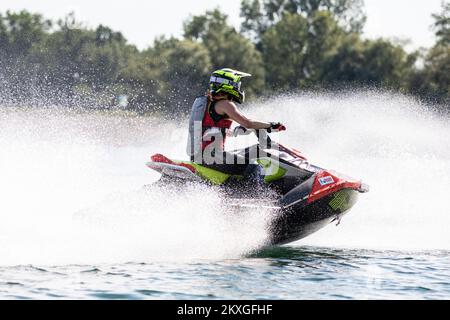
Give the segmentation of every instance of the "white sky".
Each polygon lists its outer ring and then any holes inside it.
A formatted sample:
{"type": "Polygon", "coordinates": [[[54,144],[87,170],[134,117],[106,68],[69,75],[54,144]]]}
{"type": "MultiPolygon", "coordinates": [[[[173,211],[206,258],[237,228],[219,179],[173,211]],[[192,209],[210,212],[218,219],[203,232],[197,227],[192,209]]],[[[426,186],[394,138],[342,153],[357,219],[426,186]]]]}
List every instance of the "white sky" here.
{"type": "MultiPolygon", "coordinates": [[[[123,0],[119,1],[107,0],[0,0],[0,12],[11,10],[15,11],[23,9],[43,14],[47,18],[55,19],[64,17],[68,13],[74,10],[77,19],[92,27],[101,23],[123,33],[128,40],[142,49],[152,44],[154,38],[159,35],[169,35],[180,36],[182,32],[182,24],[189,15],[202,14],[205,10],[219,7],[229,15],[231,23],[239,27],[240,21],[239,12],[241,0],[197,0],[193,1],[173,0],[123,0]]],[[[384,37],[391,38],[409,39],[412,43],[410,48],[429,47],[434,43],[434,34],[430,27],[433,21],[430,14],[440,11],[441,0],[365,0],[368,19],[365,28],[365,36],[371,38],[384,37]]]]}

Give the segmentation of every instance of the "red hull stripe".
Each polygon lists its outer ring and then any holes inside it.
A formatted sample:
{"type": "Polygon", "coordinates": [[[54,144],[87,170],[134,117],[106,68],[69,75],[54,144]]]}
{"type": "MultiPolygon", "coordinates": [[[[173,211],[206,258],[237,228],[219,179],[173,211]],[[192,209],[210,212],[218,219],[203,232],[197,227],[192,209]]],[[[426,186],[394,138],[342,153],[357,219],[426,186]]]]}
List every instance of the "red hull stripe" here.
{"type": "Polygon", "coordinates": [[[192,173],[196,173],[196,169],[191,165],[183,163],[173,161],[163,155],[159,154],[156,154],[152,156],[151,157],[152,162],[156,162],[169,164],[181,166],[189,169],[192,173]]]}
{"type": "Polygon", "coordinates": [[[351,189],[358,190],[361,186],[361,182],[356,180],[349,180],[345,178],[338,177],[338,176],[327,171],[323,171],[317,174],[312,190],[308,198],[307,203],[310,203],[343,189],[351,189]]]}

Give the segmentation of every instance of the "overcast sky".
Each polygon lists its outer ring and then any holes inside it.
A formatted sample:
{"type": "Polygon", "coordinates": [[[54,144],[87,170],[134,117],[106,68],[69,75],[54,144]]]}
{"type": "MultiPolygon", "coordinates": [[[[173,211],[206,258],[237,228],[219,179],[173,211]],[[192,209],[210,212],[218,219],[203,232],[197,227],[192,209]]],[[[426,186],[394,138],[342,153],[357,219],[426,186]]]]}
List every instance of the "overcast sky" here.
{"type": "MultiPolygon", "coordinates": [[[[43,14],[45,17],[54,19],[61,18],[71,11],[75,12],[77,19],[92,27],[101,23],[122,32],[131,43],[135,44],[140,48],[144,48],[150,45],[155,37],[159,35],[169,35],[180,36],[182,32],[182,24],[189,15],[202,14],[205,10],[219,7],[230,16],[230,22],[238,27],[240,23],[239,12],[240,0],[197,0],[193,1],[173,0],[122,0],[118,1],[110,0],[0,0],[0,12],[11,10],[15,11],[23,9],[43,14]]],[[[365,28],[365,36],[371,38],[381,37],[407,39],[411,40],[412,44],[410,48],[416,48],[421,46],[428,47],[434,43],[434,36],[430,26],[433,22],[431,14],[440,11],[441,0],[365,0],[368,19],[365,28]]]]}

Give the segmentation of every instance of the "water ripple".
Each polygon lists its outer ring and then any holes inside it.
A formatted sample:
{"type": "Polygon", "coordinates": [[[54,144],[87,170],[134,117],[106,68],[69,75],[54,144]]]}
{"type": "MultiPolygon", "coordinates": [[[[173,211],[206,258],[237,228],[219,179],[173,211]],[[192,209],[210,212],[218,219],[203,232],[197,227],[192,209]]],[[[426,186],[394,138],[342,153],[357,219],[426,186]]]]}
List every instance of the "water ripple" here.
{"type": "Polygon", "coordinates": [[[281,247],[268,249],[240,259],[222,260],[209,260],[181,262],[131,262],[122,264],[89,266],[76,265],[62,266],[16,266],[0,268],[0,298],[13,299],[211,299],[336,299],[340,300],[355,299],[450,299],[450,271],[449,251],[404,252],[305,247],[281,247]]]}

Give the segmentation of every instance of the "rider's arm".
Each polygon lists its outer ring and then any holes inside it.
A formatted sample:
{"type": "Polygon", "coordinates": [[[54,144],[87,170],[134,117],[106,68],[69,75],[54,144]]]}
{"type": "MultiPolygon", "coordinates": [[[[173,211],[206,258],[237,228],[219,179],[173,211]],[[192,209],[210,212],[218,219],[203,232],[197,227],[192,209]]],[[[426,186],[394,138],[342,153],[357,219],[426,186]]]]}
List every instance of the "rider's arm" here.
{"type": "Polygon", "coordinates": [[[220,114],[227,114],[230,119],[235,121],[245,128],[250,129],[267,129],[271,127],[271,123],[258,121],[247,118],[244,114],[239,111],[234,103],[226,100],[221,100],[216,105],[216,112],[220,114]]]}

